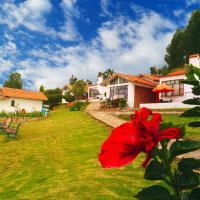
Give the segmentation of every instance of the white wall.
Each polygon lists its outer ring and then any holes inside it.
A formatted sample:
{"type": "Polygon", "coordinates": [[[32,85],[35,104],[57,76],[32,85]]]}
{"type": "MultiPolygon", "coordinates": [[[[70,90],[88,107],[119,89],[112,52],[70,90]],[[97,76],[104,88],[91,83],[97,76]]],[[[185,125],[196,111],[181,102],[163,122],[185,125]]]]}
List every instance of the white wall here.
{"type": "Polygon", "coordinates": [[[194,105],[190,105],[184,104],[181,102],[172,102],[170,103],[152,103],[144,104],[140,104],[140,108],[145,107],[151,109],[165,109],[180,108],[191,108],[196,106],[194,105]]]}
{"type": "MultiPolygon", "coordinates": [[[[191,90],[192,86],[190,85],[184,84],[184,95],[180,96],[176,96],[162,97],[160,93],[160,97],[158,98],[168,101],[172,100],[172,102],[181,102],[187,99],[193,98],[195,96],[192,93],[192,88],[191,90]]],[[[176,75],[178,76],[174,76],[164,77],[160,78],[160,83],[161,85],[163,81],[176,80],[182,79],[186,79],[186,76],[184,75],[176,75]]]]}
{"type": "Polygon", "coordinates": [[[38,100],[25,99],[13,98],[8,98],[6,99],[0,99],[0,112],[4,111],[7,112],[14,112],[18,109],[25,109],[26,112],[32,112],[36,111],[40,112],[42,109],[42,105],[43,105],[42,101],[38,100]],[[15,100],[15,106],[17,107],[11,107],[11,101],[14,100],[15,100]]]}

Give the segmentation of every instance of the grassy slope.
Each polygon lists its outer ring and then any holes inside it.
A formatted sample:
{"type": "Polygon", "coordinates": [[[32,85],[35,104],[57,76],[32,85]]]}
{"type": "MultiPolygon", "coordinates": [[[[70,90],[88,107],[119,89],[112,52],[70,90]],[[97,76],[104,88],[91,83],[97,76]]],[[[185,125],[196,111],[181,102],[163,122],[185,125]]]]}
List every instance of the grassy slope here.
{"type": "Polygon", "coordinates": [[[22,125],[20,132],[21,137],[19,141],[6,141],[4,135],[0,136],[0,199],[4,200],[14,199],[12,200],[23,199],[57,199],[83,200],[96,199],[108,200],[115,199],[131,199],[141,188],[151,183],[142,180],[144,170],[139,166],[143,159],[143,155],[132,164],[124,168],[107,170],[102,169],[98,162],[97,157],[102,141],[107,137],[111,129],[96,121],[83,112],[71,112],[64,110],[59,110],[50,114],[50,118],[36,122],[30,122],[22,125]]]}
{"type": "MultiPolygon", "coordinates": [[[[174,124],[178,123],[176,124],[182,123],[186,123],[186,124],[190,122],[199,120],[200,118],[198,117],[179,117],[179,115],[173,114],[163,114],[162,117],[164,122],[173,122],[174,124]]],[[[200,140],[200,128],[192,128],[186,125],[186,137],[191,138],[197,139],[200,140]]],[[[124,115],[120,116],[120,118],[127,120],[130,120],[130,115],[124,115]]]]}

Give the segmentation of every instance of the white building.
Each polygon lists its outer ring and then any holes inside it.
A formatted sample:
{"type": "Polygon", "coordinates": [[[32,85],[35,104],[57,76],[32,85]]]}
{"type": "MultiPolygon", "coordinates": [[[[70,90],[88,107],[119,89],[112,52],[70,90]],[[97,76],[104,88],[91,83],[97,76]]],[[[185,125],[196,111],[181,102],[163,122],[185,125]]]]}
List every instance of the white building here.
{"type": "Polygon", "coordinates": [[[107,98],[108,98],[112,100],[122,98],[127,100],[127,105],[130,107],[139,107],[140,103],[151,103],[155,102],[155,95],[152,91],[153,88],[157,85],[159,80],[159,76],[155,75],[156,76],[152,75],[142,74],[137,76],[128,74],[116,73],[114,75],[107,79],[102,82],[101,85],[105,87],[107,92],[107,98]]]}
{"type": "MultiPolygon", "coordinates": [[[[168,75],[160,77],[159,84],[164,84],[168,85],[174,89],[174,91],[172,92],[164,93],[159,95],[159,99],[163,101],[162,103],[146,104],[141,104],[140,107],[146,107],[154,109],[155,108],[184,108],[193,107],[195,106],[187,105],[182,103],[183,101],[195,97],[192,92],[192,86],[190,85],[181,83],[182,80],[186,79],[186,72],[184,69],[180,69],[168,74],[168,75]]],[[[194,65],[192,66],[199,67],[200,69],[200,54],[194,54],[189,57],[189,64],[194,65]]]]}
{"type": "Polygon", "coordinates": [[[19,111],[32,112],[36,111],[39,112],[42,110],[43,102],[43,101],[47,100],[47,98],[43,93],[39,92],[30,91],[26,90],[17,89],[2,87],[4,88],[0,88],[0,112],[4,111],[5,112],[14,112],[19,111]]]}
{"type": "Polygon", "coordinates": [[[104,80],[103,81],[103,76],[99,76],[97,79],[97,83],[96,85],[92,85],[88,86],[88,98],[89,100],[97,98],[104,100],[107,98],[109,98],[108,92],[109,94],[109,88],[106,87],[102,85],[102,83],[104,80]]]}

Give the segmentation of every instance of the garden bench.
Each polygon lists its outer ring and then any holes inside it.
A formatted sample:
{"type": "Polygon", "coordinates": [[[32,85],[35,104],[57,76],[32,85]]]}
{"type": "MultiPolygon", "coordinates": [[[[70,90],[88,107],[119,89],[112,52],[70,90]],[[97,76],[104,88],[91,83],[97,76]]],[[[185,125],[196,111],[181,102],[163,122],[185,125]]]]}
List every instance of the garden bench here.
{"type": "Polygon", "coordinates": [[[12,121],[12,118],[8,118],[10,119],[6,119],[6,121],[2,122],[0,122],[0,132],[3,133],[4,133],[7,128],[9,128],[10,125],[12,121]]]}
{"type": "Polygon", "coordinates": [[[5,133],[7,138],[17,138],[18,137],[18,133],[20,125],[20,123],[16,123],[18,124],[14,127],[11,127],[11,126],[6,129],[5,128],[5,133]]]}

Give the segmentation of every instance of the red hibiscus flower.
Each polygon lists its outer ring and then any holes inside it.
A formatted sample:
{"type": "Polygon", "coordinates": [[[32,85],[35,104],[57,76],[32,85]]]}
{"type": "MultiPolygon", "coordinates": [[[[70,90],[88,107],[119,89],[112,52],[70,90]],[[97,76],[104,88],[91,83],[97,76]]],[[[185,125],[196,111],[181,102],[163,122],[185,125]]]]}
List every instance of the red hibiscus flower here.
{"type": "Polygon", "coordinates": [[[123,124],[113,130],[111,134],[108,138],[102,145],[101,151],[99,155],[99,160],[101,164],[104,168],[115,168],[126,165],[133,161],[137,156],[141,152],[145,152],[147,155],[146,159],[141,166],[146,167],[151,158],[151,152],[160,141],[166,138],[171,139],[176,139],[180,137],[181,131],[179,128],[169,128],[159,132],[161,120],[162,121],[160,113],[152,113],[152,111],[146,108],[142,108],[140,111],[136,111],[134,116],[133,116],[131,121],[123,124]],[[151,117],[151,119],[148,118],[151,117]]]}

